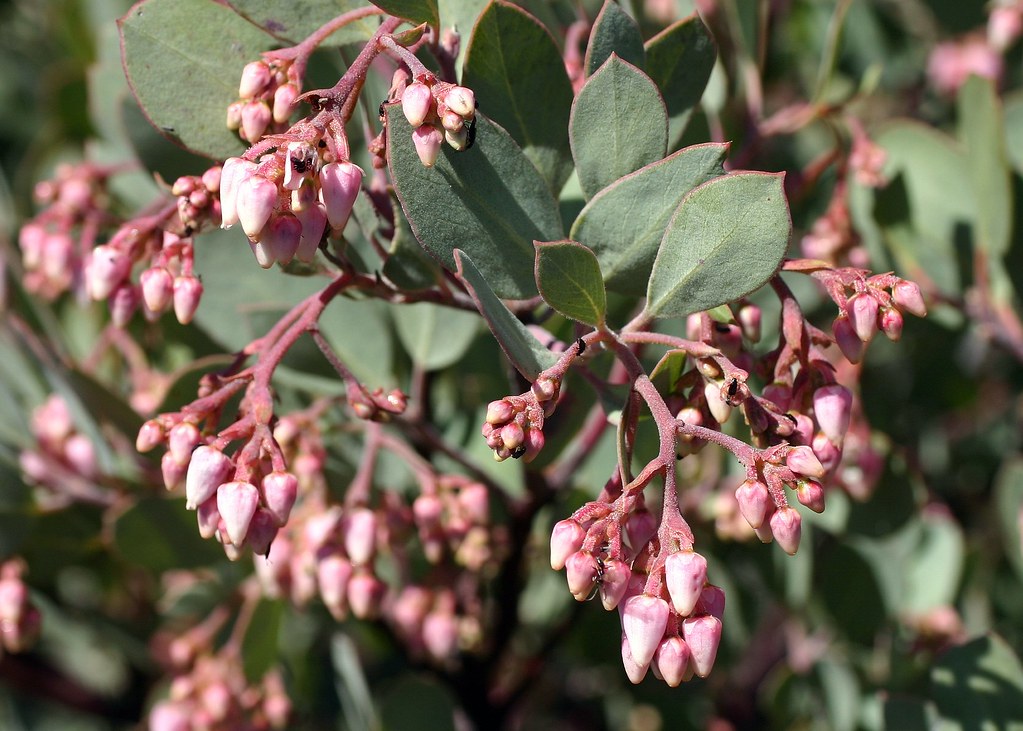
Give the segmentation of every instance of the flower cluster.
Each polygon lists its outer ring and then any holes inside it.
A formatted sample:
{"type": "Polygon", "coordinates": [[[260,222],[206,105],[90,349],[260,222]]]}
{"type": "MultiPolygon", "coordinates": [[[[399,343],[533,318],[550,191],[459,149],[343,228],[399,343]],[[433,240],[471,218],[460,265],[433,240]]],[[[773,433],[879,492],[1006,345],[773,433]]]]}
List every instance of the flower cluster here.
{"type": "Polygon", "coordinates": [[[510,457],[528,462],[532,461],[543,448],[545,441],[543,430],[544,419],[552,414],[556,406],[560,389],[560,378],[541,375],[533,384],[530,391],[518,396],[510,396],[491,402],[488,406],[482,433],[488,445],[494,452],[494,459],[502,461],[510,457]]]}
{"type": "Polygon", "coordinates": [[[44,501],[49,507],[57,507],[65,504],[71,499],[73,490],[72,482],[79,479],[91,480],[97,476],[99,471],[94,447],[90,439],[77,429],[66,402],[61,396],[54,394],[33,411],[30,428],[35,441],[35,448],[21,451],[19,458],[21,470],[28,481],[48,489],[44,501]]]}
{"type": "Polygon", "coordinates": [[[836,275],[825,278],[825,285],[832,298],[839,306],[841,312],[832,325],[833,337],[847,360],[857,364],[862,358],[866,346],[879,330],[891,340],[896,341],[900,339],[904,323],[904,312],[920,317],[926,316],[926,308],[920,288],[916,283],[888,274],[884,274],[867,277],[864,272],[847,269],[831,271],[836,275]],[[846,298],[846,291],[850,287],[854,293],[846,298]]]}
{"type": "Polygon", "coordinates": [[[40,612],[31,601],[27,587],[22,578],[26,568],[24,562],[19,559],[11,559],[0,564],[0,650],[12,653],[22,652],[30,647],[39,635],[41,620],[40,612]]]}
{"type": "Polygon", "coordinates": [[[434,166],[443,141],[457,151],[462,151],[471,147],[475,141],[476,113],[476,101],[472,89],[439,81],[431,73],[420,73],[414,81],[405,88],[401,95],[402,111],[413,129],[412,138],[417,153],[423,165],[429,167],[434,166]]]}
{"type": "Polygon", "coordinates": [[[301,65],[269,55],[269,60],[252,61],[244,67],[238,89],[239,100],[229,105],[227,113],[227,128],[238,131],[240,137],[252,145],[268,133],[279,133],[285,131],[294,106],[301,92],[301,75],[297,72],[301,65]]]}

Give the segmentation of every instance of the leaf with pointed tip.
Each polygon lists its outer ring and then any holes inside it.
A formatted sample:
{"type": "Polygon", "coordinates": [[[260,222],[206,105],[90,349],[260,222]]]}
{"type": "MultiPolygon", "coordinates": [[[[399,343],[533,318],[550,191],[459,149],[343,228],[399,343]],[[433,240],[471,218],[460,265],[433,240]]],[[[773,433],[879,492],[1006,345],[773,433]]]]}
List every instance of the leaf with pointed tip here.
{"type": "Polygon", "coordinates": [[[390,14],[416,23],[427,23],[434,27],[439,27],[439,13],[437,0],[372,0],[372,4],[380,8],[390,14]]]}
{"type": "MultiPolygon", "coordinates": [[[[361,0],[304,0],[300,2],[281,2],[277,0],[229,0],[228,4],[250,21],[275,37],[293,44],[299,43],[336,17],[365,5],[361,0]]],[[[337,46],[368,39],[379,25],[380,16],[376,15],[354,21],[335,31],[324,42],[324,46],[337,46]]]]}
{"type": "Polygon", "coordinates": [[[559,191],[571,172],[571,156],[568,139],[568,123],[573,94],[559,49],[548,31],[533,17],[521,9],[503,0],[494,0],[478,18],[469,41],[464,62],[462,84],[473,89],[482,110],[493,120],[504,127],[540,172],[552,191],[559,191]]]}
{"type": "Polygon", "coordinates": [[[235,133],[227,129],[224,122],[228,106],[238,100],[238,85],[243,67],[274,43],[273,39],[226,6],[207,0],[141,0],[118,23],[121,39],[123,66],[132,91],[150,122],[165,135],[196,152],[217,159],[239,154],[246,147],[235,133]]]}
{"type": "Polygon", "coordinates": [[[783,174],[744,172],[716,178],[694,189],[683,200],[666,230],[653,266],[648,288],[646,314],[653,317],[680,317],[738,299],[758,289],[778,271],[791,234],[791,221],[783,187],[783,174]]]}
{"type": "Polygon", "coordinates": [[[558,358],[543,346],[530,332],[508,309],[490,287],[487,281],[466,252],[456,249],[454,255],[459,280],[465,285],[500,346],[516,369],[529,381],[534,381],[540,373],[553,365],[558,358]]]}
{"type": "Polygon", "coordinates": [[[592,251],[577,242],[564,240],[553,242],[535,242],[536,251],[535,274],[538,289],[545,302],[562,315],[582,323],[596,327],[603,323],[606,313],[606,295],[599,265],[592,251]]]}
{"type": "Polygon", "coordinates": [[[694,107],[698,104],[707,85],[717,57],[717,52],[710,32],[696,14],[675,23],[646,42],[646,71],[659,87],[666,102],[668,113],[672,123],[672,139],[677,139],[685,127],[694,107]]]}
{"type": "Polygon", "coordinates": [[[725,173],[722,164],[728,150],[727,144],[707,143],[686,148],[618,180],[594,196],[578,215],[571,229],[570,238],[582,242],[596,254],[608,289],[633,296],[642,296],[646,293],[648,280],[662,237],[672,215],[685,195],[696,186],[725,173]]]}
{"type": "Polygon", "coordinates": [[[556,240],[564,237],[557,204],[539,174],[508,134],[483,116],[477,115],[476,145],[462,153],[445,146],[434,167],[425,168],[420,161],[411,140],[411,128],[396,103],[388,107],[388,157],[394,189],[415,235],[425,249],[451,271],[455,268],[453,252],[456,247],[465,250],[479,265],[489,284],[500,297],[523,300],[537,294],[533,273],[533,240],[556,240]]]}
{"type": "Polygon", "coordinates": [[[589,198],[618,179],[664,157],[667,144],[667,117],[663,101],[655,85],[641,70],[612,54],[600,69],[589,78],[574,101],[569,125],[571,147],[581,187],[585,196],[589,198]]]}
{"type": "Polygon", "coordinates": [[[591,30],[584,62],[585,74],[589,76],[602,66],[613,52],[622,59],[640,68],[644,68],[645,60],[645,51],[641,32],[635,20],[631,17],[613,0],[605,0],[604,4],[597,16],[591,30]]]}

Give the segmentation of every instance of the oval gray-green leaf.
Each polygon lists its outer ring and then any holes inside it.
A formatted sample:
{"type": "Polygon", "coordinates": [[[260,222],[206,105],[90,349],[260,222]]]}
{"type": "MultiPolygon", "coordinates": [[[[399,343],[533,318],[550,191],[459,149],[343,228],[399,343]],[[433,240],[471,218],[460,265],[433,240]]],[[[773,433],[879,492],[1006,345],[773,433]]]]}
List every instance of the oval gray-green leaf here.
{"type": "Polygon", "coordinates": [[[535,242],[536,250],[535,276],[539,291],[545,302],[562,315],[576,321],[595,327],[603,324],[606,313],[606,295],[599,265],[592,251],[577,242],[565,240],[554,242],[535,242]]]}
{"type": "Polygon", "coordinates": [[[275,40],[227,7],[211,0],[141,0],[118,22],[121,38],[123,64],[132,91],[150,122],[165,135],[196,152],[217,159],[239,154],[246,146],[225,124],[227,107],[238,99],[238,85],[244,65],[275,44],[275,40]]]}
{"type": "Polygon", "coordinates": [[[592,74],[603,65],[613,52],[624,60],[640,68],[645,66],[645,51],[641,32],[635,20],[627,14],[615,0],[605,1],[594,22],[586,49],[584,68],[587,75],[592,74]]]}
{"type": "Polygon", "coordinates": [[[654,82],[636,67],[613,54],[586,82],[573,103],[569,125],[571,147],[581,187],[588,199],[618,179],[664,157],[667,145],[667,116],[663,100],[654,82]]]}
{"type": "Polygon", "coordinates": [[[439,27],[439,13],[437,0],[373,0],[372,4],[384,10],[391,15],[409,20],[415,23],[427,23],[434,27],[439,27]]]}
{"type": "Polygon", "coordinates": [[[568,123],[573,94],[560,51],[552,36],[536,19],[521,9],[502,0],[494,0],[479,17],[469,40],[463,67],[463,84],[473,89],[481,110],[505,128],[540,172],[552,191],[559,192],[571,171],[571,155],[568,139],[568,123]]]}
{"type": "Polygon", "coordinates": [[[677,140],[684,129],[693,109],[699,102],[707,85],[717,57],[717,51],[710,33],[697,14],[676,22],[652,38],[645,44],[646,58],[646,71],[659,87],[664,97],[671,122],[673,140],[677,140]]]}
{"type": "Polygon", "coordinates": [[[728,151],[728,144],[708,143],[685,148],[618,180],[594,196],[582,210],[572,226],[570,237],[583,243],[596,254],[608,289],[629,295],[642,296],[646,293],[651,269],[667,225],[682,199],[690,190],[711,179],[724,175],[723,161],[728,151]]]}
{"type": "MultiPolygon", "coordinates": [[[[358,0],[304,0],[300,2],[281,2],[277,0],[230,0],[229,4],[244,17],[274,37],[296,44],[302,41],[331,20],[354,9],[365,7],[365,3],[358,0]]],[[[337,46],[368,39],[379,24],[379,16],[372,16],[351,22],[331,34],[322,45],[337,46]]]]}
{"type": "Polygon", "coordinates": [[[683,200],[666,231],[654,263],[648,288],[646,313],[653,317],[680,317],[738,299],[758,289],[776,273],[787,248],[792,225],[783,187],[784,174],[747,172],[732,174],[711,180],[690,192],[683,200]]]}
{"type": "Polygon", "coordinates": [[[427,370],[439,370],[455,363],[463,356],[470,346],[478,331],[479,318],[477,314],[429,303],[423,302],[395,307],[392,312],[399,338],[409,355],[418,366],[427,370]]]}
{"type": "Polygon", "coordinates": [[[480,271],[466,252],[455,250],[454,257],[458,267],[457,276],[466,287],[499,344],[515,368],[529,381],[534,381],[542,371],[555,364],[557,357],[540,343],[495,294],[480,271]]]}
{"type": "Polygon", "coordinates": [[[411,140],[411,129],[397,104],[388,108],[388,158],[395,191],[415,235],[425,249],[450,270],[455,270],[453,251],[458,248],[467,252],[478,265],[491,288],[502,298],[525,299],[537,294],[533,273],[533,240],[556,240],[564,237],[558,206],[540,175],[506,131],[478,114],[475,146],[459,153],[445,145],[435,165],[427,169],[420,161],[411,140]]]}

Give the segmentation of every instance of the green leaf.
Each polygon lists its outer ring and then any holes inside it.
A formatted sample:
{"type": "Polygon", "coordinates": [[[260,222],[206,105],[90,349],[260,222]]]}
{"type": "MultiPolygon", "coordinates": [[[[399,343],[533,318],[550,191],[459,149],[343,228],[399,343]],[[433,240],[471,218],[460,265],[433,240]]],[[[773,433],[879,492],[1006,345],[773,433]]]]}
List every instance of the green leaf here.
{"type": "Polygon", "coordinates": [[[439,370],[455,363],[465,354],[477,334],[479,320],[477,314],[423,302],[397,307],[392,310],[398,336],[406,350],[418,366],[427,370],[439,370]]]}
{"type": "Polygon", "coordinates": [[[608,289],[633,296],[644,296],[657,250],[672,215],[685,195],[696,186],[725,173],[722,164],[728,149],[726,144],[709,143],[686,148],[617,181],[594,196],[582,210],[572,226],[570,237],[583,243],[596,253],[608,289]]]}
{"type": "Polygon", "coordinates": [[[397,104],[388,107],[388,158],[395,191],[414,233],[425,249],[451,271],[455,268],[453,250],[460,247],[478,263],[491,288],[502,298],[526,299],[536,294],[533,272],[533,240],[556,240],[564,237],[558,206],[540,176],[511,137],[503,129],[478,114],[476,141],[471,149],[458,153],[445,145],[434,167],[426,168],[420,162],[411,140],[411,130],[397,104]]]}
{"type": "Polygon", "coordinates": [[[690,192],[683,200],[664,235],[651,274],[648,290],[646,312],[653,317],[680,317],[740,298],[758,289],[776,273],[786,250],[791,229],[791,222],[783,188],[783,174],[753,173],[736,173],[711,180],[690,192]]]}
{"type": "MultiPolygon", "coordinates": [[[[358,300],[339,297],[330,303],[319,319],[320,330],[337,354],[359,380],[369,388],[397,386],[393,369],[394,351],[387,303],[375,300],[358,300]]],[[[323,357],[317,351],[317,358],[323,357]]]]}
{"type": "Polygon", "coordinates": [[[439,27],[439,13],[437,0],[373,0],[372,4],[384,10],[391,15],[409,20],[416,24],[427,23],[435,27],[439,27]]]}
{"type": "Polygon", "coordinates": [[[584,68],[587,76],[598,70],[613,53],[625,61],[640,68],[645,66],[645,54],[642,36],[636,21],[631,17],[613,0],[605,1],[594,22],[586,49],[584,68]]]}
{"type": "Polygon", "coordinates": [[[535,276],[539,292],[547,304],[566,317],[594,327],[602,325],[606,314],[606,295],[599,265],[592,251],[577,242],[566,240],[554,242],[535,242],[536,250],[535,276]]]}
{"type": "Polygon", "coordinates": [[[886,694],[882,700],[883,706],[883,731],[932,731],[936,726],[931,716],[933,711],[924,701],[913,698],[891,696],[886,694]]]}
{"type": "MultiPolygon", "coordinates": [[[[331,20],[349,11],[366,6],[359,0],[304,0],[300,2],[281,2],[277,0],[229,0],[229,5],[248,20],[275,37],[293,44],[301,42],[331,20]]],[[[379,25],[379,16],[371,16],[347,24],[330,35],[323,45],[336,46],[368,39],[379,25]]]]}
{"type": "MultiPolygon", "coordinates": [[[[244,673],[249,682],[255,684],[261,681],[264,676],[279,660],[279,650],[278,639],[285,607],[284,603],[279,600],[262,599],[257,604],[242,642],[242,656],[244,673]]],[[[256,556],[255,561],[269,561],[266,557],[256,556]]]]}
{"type": "MultiPolygon", "coordinates": [[[[571,171],[571,156],[568,139],[568,123],[573,94],[560,51],[550,33],[534,18],[524,11],[502,0],[494,0],[478,19],[468,44],[463,69],[463,83],[473,89],[481,109],[492,119],[505,128],[540,172],[552,192],[559,192],[571,171]]],[[[559,237],[536,237],[544,240],[559,237]]]]}
{"type": "Polygon", "coordinates": [[[665,100],[672,127],[672,138],[677,139],[686,126],[694,108],[699,102],[707,85],[716,61],[717,51],[710,33],[698,15],[694,14],[673,24],[646,42],[646,71],[659,87],[665,100]]]}
{"type": "Polygon", "coordinates": [[[922,515],[913,545],[902,574],[904,584],[900,596],[900,608],[904,613],[919,615],[936,608],[951,605],[954,601],[959,587],[965,556],[962,532],[957,523],[949,517],[938,513],[922,515]]]}
{"type": "Polygon", "coordinates": [[[231,9],[211,0],[144,0],[136,4],[119,22],[125,72],[135,96],[150,122],[165,135],[198,153],[219,159],[240,153],[246,146],[224,123],[227,107],[238,99],[238,85],[243,67],[275,43],[272,38],[249,23],[231,9]]]}
{"type": "Polygon", "coordinates": [[[138,500],[114,521],[114,543],[123,560],[135,565],[144,567],[155,574],[174,569],[191,569],[225,560],[222,549],[215,542],[203,540],[198,534],[194,513],[185,509],[183,500],[152,497],[145,497],[138,500]]]}
{"type": "Polygon", "coordinates": [[[484,277],[467,253],[456,249],[454,255],[457,266],[457,276],[466,287],[499,344],[515,368],[529,381],[534,381],[542,371],[552,366],[558,358],[540,343],[521,322],[515,317],[495,294],[484,277]]]}
{"type": "Polygon", "coordinates": [[[1004,461],[995,481],[994,498],[1004,552],[1015,569],[1018,576],[1023,577],[1023,554],[1020,549],[1023,545],[1019,517],[1023,511],[1023,459],[1016,457],[1004,461]]]}
{"type": "Polygon", "coordinates": [[[570,125],[571,149],[584,195],[589,198],[616,180],[664,157],[667,144],[667,118],[664,105],[656,86],[641,70],[612,54],[605,64],[587,80],[572,106],[570,125]]]}
{"type": "Polygon", "coordinates": [[[1006,154],[1012,166],[1019,175],[1023,175],[1023,92],[1018,91],[1005,96],[1003,101],[1004,107],[1004,128],[1006,135],[1006,154]]]}
{"type": "Polygon", "coordinates": [[[989,634],[949,650],[939,658],[931,672],[932,696],[944,721],[943,729],[1021,731],[1023,724],[1023,672],[1019,659],[1008,644],[996,634],[989,634]]]}

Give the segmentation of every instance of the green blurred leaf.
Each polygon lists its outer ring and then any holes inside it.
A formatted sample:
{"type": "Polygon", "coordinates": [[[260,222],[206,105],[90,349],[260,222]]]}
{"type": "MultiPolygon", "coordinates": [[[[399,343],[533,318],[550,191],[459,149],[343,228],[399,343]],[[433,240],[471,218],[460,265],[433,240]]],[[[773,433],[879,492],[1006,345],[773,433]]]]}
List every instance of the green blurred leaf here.
{"type": "MultiPolygon", "coordinates": [[[[468,43],[463,70],[463,83],[473,89],[481,109],[492,119],[505,128],[540,172],[552,192],[558,193],[571,172],[571,156],[568,139],[568,123],[573,94],[560,51],[548,31],[533,16],[503,0],[494,0],[478,19],[468,43]]],[[[550,240],[559,236],[535,237],[550,240]]]]}
{"type": "Polygon", "coordinates": [[[686,148],[617,181],[594,196],[576,218],[569,235],[593,250],[598,259],[608,288],[621,293],[639,296],[645,295],[651,269],[666,228],[683,197],[695,187],[713,178],[724,174],[722,163],[728,149],[724,144],[709,143],[686,148]]]}
{"type": "MultiPolygon", "coordinates": [[[[228,4],[248,20],[275,37],[296,44],[302,41],[334,18],[352,10],[366,6],[359,0],[303,0],[299,2],[280,2],[276,0],[229,0],[228,4]]],[[[368,39],[379,25],[379,16],[370,16],[350,23],[337,30],[326,39],[323,45],[336,46],[368,39]]],[[[379,3],[374,3],[379,7],[384,7],[379,3]]]]}
{"type": "MultiPolygon", "coordinates": [[[[278,641],[285,605],[282,601],[262,599],[257,605],[251,617],[248,629],[242,642],[242,657],[245,676],[251,683],[256,684],[260,682],[265,674],[279,661],[279,650],[278,641]]],[[[256,561],[267,561],[265,557],[257,556],[256,561]]]]}
{"type": "Polygon", "coordinates": [[[143,0],[119,21],[125,71],[134,94],[150,122],[164,134],[200,154],[219,159],[240,153],[245,146],[235,133],[227,129],[224,123],[227,107],[238,99],[238,85],[243,67],[274,44],[274,40],[227,7],[211,0],[143,0]]]}
{"type": "Polygon", "coordinates": [[[388,155],[395,191],[415,234],[425,249],[451,271],[455,268],[453,250],[460,247],[476,261],[490,286],[501,298],[525,299],[537,294],[533,273],[533,240],[556,240],[564,237],[557,204],[534,167],[507,133],[481,115],[477,116],[477,138],[473,148],[460,153],[446,147],[433,168],[425,168],[420,161],[411,140],[411,129],[397,104],[388,107],[388,155]]]}
{"type": "Polygon", "coordinates": [[[202,539],[198,533],[195,513],[185,509],[183,500],[158,497],[143,497],[114,520],[114,544],[122,559],[134,565],[141,566],[156,575],[168,570],[198,568],[224,559],[223,551],[216,542],[202,539]]]}
{"type": "Polygon", "coordinates": [[[717,57],[717,51],[710,33],[698,15],[694,14],[673,24],[646,42],[646,71],[658,86],[666,103],[668,115],[671,119],[672,139],[677,140],[686,126],[694,108],[699,102],[707,85],[717,57]]]}
{"type": "Polygon", "coordinates": [[[457,275],[469,292],[498,342],[510,361],[527,380],[534,381],[541,372],[554,364],[558,358],[542,345],[530,332],[508,309],[495,294],[468,254],[456,249],[453,254],[458,268],[457,275]]]}
{"type": "Polygon", "coordinates": [[[1020,577],[1023,577],[1023,536],[1021,532],[1020,518],[1023,514],[1023,459],[1017,456],[1006,460],[1002,465],[994,483],[994,505],[1003,545],[1004,552],[1020,577]]]}
{"type": "Polygon", "coordinates": [[[384,301],[370,300],[355,300],[340,296],[330,303],[321,316],[319,322],[320,330],[337,354],[351,370],[357,378],[370,388],[382,387],[391,388],[397,386],[394,370],[394,353],[388,305],[384,301]]]}
{"type": "Polygon", "coordinates": [[[933,710],[924,701],[912,698],[886,696],[883,700],[883,731],[932,731],[935,727],[929,712],[933,710]]]}
{"type": "MultiPolygon", "coordinates": [[[[0,561],[18,553],[22,544],[32,530],[34,521],[33,513],[34,509],[31,490],[23,481],[18,471],[7,465],[0,458],[0,561]]],[[[0,444],[0,457],[3,453],[3,446],[0,444]]]]}
{"type": "Polygon", "coordinates": [[[735,173],[706,182],[692,191],[684,198],[664,235],[651,273],[646,311],[651,317],[680,317],[731,301],[755,291],[776,273],[786,250],[791,229],[791,222],[783,188],[783,174],[735,173]]]}
{"type": "Polygon", "coordinates": [[[382,727],[359,656],[358,649],[352,639],[343,633],[338,632],[333,635],[330,646],[336,689],[340,698],[345,720],[348,728],[369,731],[379,731],[382,727]]]}
{"type": "Polygon", "coordinates": [[[536,280],[539,291],[545,302],[558,312],[566,317],[594,327],[603,324],[606,313],[606,295],[599,265],[592,251],[577,242],[566,240],[555,242],[536,242],[536,280]]]}
{"type": "Polygon", "coordinates": [[[599,191],[620,178],[664,157],[667,144],[667,118],[664,105],[656,86],[641,70],[612,54],[605,64],[589,78],[573,102],[570,122],[570,143],[581,187],[587,199],[599,191]]]}
{"type": "Polygon", "coordinates": [[[1004,640],[997,635],[990,633],[963,645],[951,649],[941,656],[931,671],[932,697],[945,724],[942,729],[961,729],[965,731],[1020,731],[1023,727],[1023,668],[1018,657],[1004,640]]]}
{"type": "Polygon", "coordinates": [[[828,717],[831,731],[852,731],[856,728],[859,715],[861,698],[859,683],[853,670],[847,663],[826,659],[816,665],[825,697],[828,717]]]}
{"type": "Polygon", "coordinates": [[[416,24],[425,23],[435,27],[439,27],[439,12],[437,0],[373,0],[373,4],[392,15],[409,20],[416,24]]]}
{"type": "Polygon", "coordinates": [[[875,641],[875,635],[884,623],[887,612],[883,593],[873,565],[861,552],[850,546],[839,544],[817,556],[814,597],[823,603],[833,617],[836,626],[852,640],[870,647],[875,641]]]}
{"type": "Polygon", "coordinates": [[[594,74],[613,53],[626,62],[640,68],[644,68],[645,54],[642,36],[636,21],[631,17],[613,0],[605,0],[594,22],[586,49],[584,67],[586,75],[594,74]]]}
{"type": "Polygon", "coordinates": [[[469,348],[478,331],[479,318],[476,314],[424,302],[396,307],[392,310],[398,336],[407,351],[417,365],[427,370],[438,370],[458,362],[469,348]]]}
{"type": "Polygon", "coordinates": [[[964,542],[961,529],[951,516],[940,513],[927,513],[919,519],[920,530],[916,536],[903,573],[903,590],[901,594],[901,611],[912,614],[921,614],[938,607],[951,605],[956,597],[965,559],[964,542]]]}
{"type": "Polygon", "coordinates": [[[1007,157],[1017,174],[1023,175],[1023,91],[1017,91],[1006,95],[1003,99],[1004,127],[1006,138],[1005,144],[1007,157]]]}

